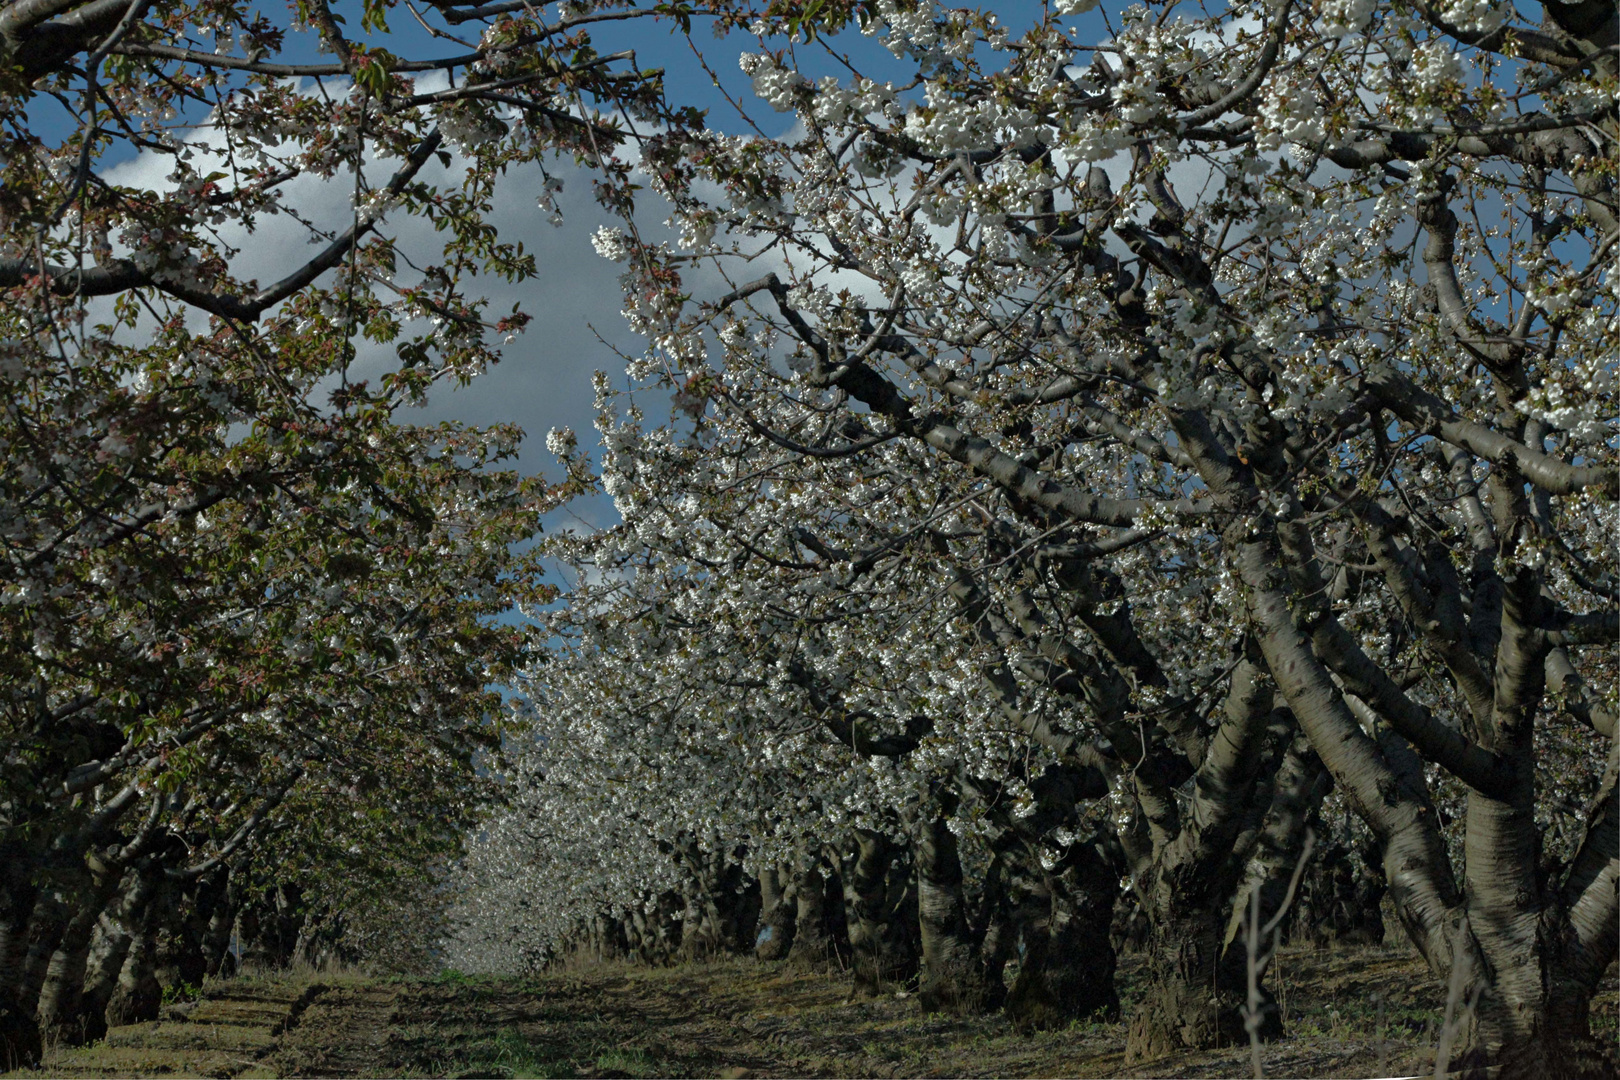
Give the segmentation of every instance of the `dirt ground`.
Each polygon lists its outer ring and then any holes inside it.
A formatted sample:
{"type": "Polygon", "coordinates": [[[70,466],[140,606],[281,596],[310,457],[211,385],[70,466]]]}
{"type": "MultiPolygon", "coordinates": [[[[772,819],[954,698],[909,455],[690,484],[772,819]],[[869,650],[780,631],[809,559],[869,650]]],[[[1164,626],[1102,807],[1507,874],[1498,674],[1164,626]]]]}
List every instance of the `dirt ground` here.
{"type": "MultiPolygon", "coordinates": [[[[737,960],[682,968],[597,967],[524,979],[448,976],[416,981],[338,973],[243,978],[211,984],[202,1001],[170,1008],[161,1021],[115,1029],[95,1047],[51,1050],[41,1069],[9,1076],[96,1077],[130,1076],[301,1077],[421,1076],[444,1077],[937,1077],[941,1076],[1242,1077],[1253,1075],[1247,1047],[1172,1057],[1128,1069],[1123,1062],[1124,1024],[1092,1021],[1032,1035],[1018,1034],[1000,1017],[962,1018],[924,1014],[909,995],[851,1002],[845,977],[789,974],[772,965],[737,960]]],[[[1271,978],[1289,1024],[1286,1038],[1263,1048],[1266,1077],[1382,1077],[1433,1073],[1433,1047],[1446,991],[1402,947],[1318,951],[1283,950],[1271,978]]],[[[1616,1040],[1620,991],[1612,968],[1595,1009],[1594,1025],[1609,1040],[1616,1040]]],[[[1139,965],[1126,956],[1119,973],[1128,1011],[1139,965]]]]}

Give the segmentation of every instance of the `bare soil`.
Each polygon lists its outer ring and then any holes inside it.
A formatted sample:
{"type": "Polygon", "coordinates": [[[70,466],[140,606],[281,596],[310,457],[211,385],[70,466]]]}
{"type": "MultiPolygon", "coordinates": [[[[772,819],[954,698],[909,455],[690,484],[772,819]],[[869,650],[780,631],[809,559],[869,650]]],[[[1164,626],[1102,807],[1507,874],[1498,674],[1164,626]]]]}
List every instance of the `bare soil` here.
{"type": "MultiPolygon", "coordinates": [[[[925,1014],[907,994],[852,1002],[845,976],[790,974],[776,966],[736,960],[666,969],[603,965],[524,979],[448,975],[428,980],[371,977],[355,973],[247,978],[211,984],[203,1001],[170,1008],[161,1021],[116,1029],[94,1047],[52,1049],[39,1071],[11,1074],[24,1077],[317,1077],[408,1076],[457,1077],[938,1077],[942,1076],[1251,1077],[1249,1048],[1240,1046],[1126,1067],[1123,1059],[1124,1025],[1089,1020],[1034,1035],[1019,1034],[998,1016],[968,1018],[925,1014]]],[[[1375,1077],[1429,1075],[1446,991],[1403,947],[1282,951],[1271,978],[1287,1017],[1288,1036],[1263,1048],[1266,1077],[1375,1077]]],[[[1596,1028],[1613,1043],[1617,1036],[1620,989],[1612,967],[1593,1016],[1596,1028]]],[[[1121,984],[1128,1011],[1141,963],[1129,956],[1121,962],[1121,984]]]]}

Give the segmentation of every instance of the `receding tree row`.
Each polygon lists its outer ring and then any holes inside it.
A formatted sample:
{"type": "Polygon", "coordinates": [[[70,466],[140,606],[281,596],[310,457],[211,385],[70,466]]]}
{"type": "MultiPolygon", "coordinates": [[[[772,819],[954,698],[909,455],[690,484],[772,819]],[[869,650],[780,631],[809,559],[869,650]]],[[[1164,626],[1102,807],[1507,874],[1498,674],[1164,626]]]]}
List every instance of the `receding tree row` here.
{"type": "MultiPolygon", "coordinates": [[[[1283,1028],[1260,971],[1251,971],[1249,936],[1241,927],[1253,894],[1262,922],[1278,921],[1276,940],[1369,944],[1383,941],[1384,869],[1377,838],[1325,800],[1333,783],[1293,719],[1240,663],[1225,708],[1227,722],[1256,726],[1260,747],[1238,758],[1251,766],[1242,772],[1211,765],[1207,747],[1196,770],[1169,753],[1158,765],[1093,751],[1085,763],[1051,762],[1033,773],[1008,764],[1030,801],[1016,804],[1006,785],[967,778],[937,782],[911,815],[885,829],[820,827],[826,842],[802,842],[783,859],[751,859],[748,846],[690,834],[652,844],[674,870],[669,888],[592,911],[585,903],[530,960],[540,966],[584,960],[672,964],[746,953],[796,969],[848,973],[855,996],[911,990],[927,1008],[966,1014],[1002,1010],[1020,1028],[1057,1028],[1076,1018],[1120,1015],[1113,968],[1120,951],[1146,951],[1157,987],[1132,1021],[1128,1053],[1145,1060],[1185,1047],[1247,1041],[1244,1008],[1253,974],[1264,997],[1262,1035],[1275,1038],[1283,1028]],[[1155,766],[1164,802],[1184,804],[1179,826],[1135,815],[1118,828],[1108,796],[1155,766]],[[952,828],[965,820],[978,825],[962,838],[952,828]]],[[[851,743],[857,753],[901,758],[917,750],[916,733],[851,743]]],[[[1201,741],[1218,746],[1231,737],[1225,724],[1201,741]]]]}
{"type": "Polygon", "coordinates": [[[838,955],[838,900],[853,971],[918,962],[918,993],[937,1007],[1084,1010],[1108,1006],[1113,943],[1140,940],[1150,982],[1127,1030],[1132,1058],[1277,1034],[1256,927],[1336,909],[1343,933],[1399,933],[1459,998],[1456,1062],[1507,1077],[1615,1075],[1612,1050],[1593,1039],[1589,1004],[1620,943],[1620,743],[1616,739],[1616,385],[1616,14],[1610,5],[1548,3],[1535,26],[1510,8],[1283,3],[1204,10],[1164,2],[1089,23],[1079,2],[1019,29],[981,12],[835,5],[809,21],[796,7],[758,25],[802,43],[741,58],[757,97],[794,121],[779,137],[686,133],[645,147],[648,181],[673,206],[678,241],[637,229],[597,243],[625,265],[626,313],[650,345],[598,388],[599,458],[562,431],[551,442],[575,484],[613,496],[621,524],[548,542],[574,578],[566,610],[546,615],[559,650],[528,676],[544,739],[532,755],[544,794],[513,809],[571,852],[590,888],[510,834],[502,847],[546,885],[520,924],[566,939],[568,912],[681,911],[683,931],[738,922],[690,864],[686,893],[636,833],[742,857],[759,883],[767,950],[838,955]],[[897,59],[812,78],[809,39],[856,21],[897,59]],[[1318,846],[1358,836],[1357,879],[1294,885],[1313,814],[1318,846]],[[896,850],[916,899],[867,928],[896,850]]]}
{"type": "Polygon", "coordinates": [[[0,33],[0,1070],[38,1061],[42,1040],[79,1041],[140,1018],[234,965],[269,966],[328,957],[423,964],[434,936],[435,876],[492,799],[510,713],[497,690],[540,644],[531,628],[502,621],[518,604],[548,599],[538,563],[520,553],[553,501],[543,481],[506,471],[522,433],[406,416],[437,387],[477,376],[528,320],[518,309],[487,314],[481,276],[532,277],[534,256],[492,234],[490,184],[501,171],[581,155],[614,195],[626,172],[613,155],[629,136],[611,116],[659,112],[659,78],[588,38],[626,13],[574,12],[547,22],[517,7],[441,4],[431,10],[443,47],[403,46],[387,32],[395,4],[316,3],[297,12],[238,4],[2,0],[0,33]],[[396,244],[395,224],[423,217],[436,226],[426,243],[396,244]]]}

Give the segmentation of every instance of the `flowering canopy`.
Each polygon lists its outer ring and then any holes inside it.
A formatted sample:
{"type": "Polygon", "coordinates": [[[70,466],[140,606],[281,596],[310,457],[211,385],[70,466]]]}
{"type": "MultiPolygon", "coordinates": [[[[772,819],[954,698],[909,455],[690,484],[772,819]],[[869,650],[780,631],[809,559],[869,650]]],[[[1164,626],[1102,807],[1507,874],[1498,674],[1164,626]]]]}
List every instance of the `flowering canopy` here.
{"type": "Polygon", "coordinates": [[[665,830],[715,823],[754,842],[881,825],[947,773],[1020,801],[1042,762],[1106,774],[1139,890],[1174,894],[1189,867],[1233,849],[1275,718],[1298,725],[1344,799],[1375,833],[1403,927],[1438,971],[1471,971],[1486,1049],[1518,1042],[1535,1070],[1548,1046],[1585,1038],[1584,999],[1616,951],[1615,675],[1594,647],[1615,642],[1616,357],[1615,14],[1602,4],[1547,4],[1537,25],[1506,4],[1238,3],[1218,11],[1143,3],[1070,27],[1091,5],[1061,4],[1031,27],[1008,27],[993,13],[881,2],[770,7],[746,23],[764,47],[740,60],[758,98],[794,121],[783,136],[675,132],[644,147],[649,183],[670,202],[678,242],[599,233],[597,251],[625,263],[626,315],[652,342],[626,373],[673,396],[666,424],[604,393],[602,489],[616,500],[624,525],[557,545],[584,572],[568,622],[590,644],[539,677],[567,731],[541,759],[608,762],[665,830]],[[863,71],[828,33],[849,26],[884,43],[895,62],[863,71]],[[818,47],[850,64],[840,76],[802,74],[818,47]],[[1492,975],[1534,953],[1525,984],[1492,975]],[[1462,812],[1442,830],[1436,798],[1462,812]]]}

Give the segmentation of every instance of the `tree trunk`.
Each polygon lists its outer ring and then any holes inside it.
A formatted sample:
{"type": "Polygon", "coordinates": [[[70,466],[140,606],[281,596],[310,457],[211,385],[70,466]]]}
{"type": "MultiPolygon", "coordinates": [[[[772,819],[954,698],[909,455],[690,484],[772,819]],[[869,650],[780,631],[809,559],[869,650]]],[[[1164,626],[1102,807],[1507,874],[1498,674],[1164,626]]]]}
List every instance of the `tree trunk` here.
{"type": "MultiPolygon", "coordinates": [[[[172,960],[174,985],[200,987],[208,972],[209,960],[206,941],[214,910],[223,904],[226,885],[223,872],[214,872],[197,880],[175,926],[176,935],[172,960]]],[[[306,919],[305,932],[300,934],[301,940],[305,938],[310,924],[306,919]]],[[[160,971],[160,981],[164,981],[164,974],[160,971]]]]}
{"type": "MultiPolygon", "coordinates": [[[[1242,1012],[1248,997],[1247,971],[1225,954],[1226,934],[1245,867],[1256,846],[1277,791],[1275,776],[1296,729],[1292,714],[1276,707],[1257,647],[1251,640],[1233,673],[1223,720],[1195,774],[1191,804],[1172,838],[1153,841],[1154,853],[1133,884],[1151,925],[1147,989],[1127,1030],[1126,1060],[1129,1065],[1179,1051],[1231,1045],[1249,1039],[1242,1012]]],[[[1275,1009],[1266,1011],[1260,1037],[1273,1039],[1282,1033],[1275,1009]]]]}
{"type": "Polygon", "coordinates": [[[970,922],[970,931],[976,938],[986,983],[994,996],[998,990],[1005,991],[1006,967],[1016,954],[1019,944],[1019,925],[1012,894],[1014,890],[1010,883],[1006,852],[996,851],[986,871],[979,899],[979,917],[970,922]]]}
{"type": "Polygon", "coordinates": [[[885,905],[888,923],[897,939],[897,952],[910,958],[909,966],[911,973],[907,980],[908,985],[915,982],[918,973],[921,948],[915,869],[909,845],[900,848],[897,857],[890,862],[885,889],[885,905]]]}
{"type": "MultiPolygon", "coordinates": [[[[1609,762],[1579,851],[1559,879],[1544,872],[1535,817],[1533,720],[1544,698],[1545,659],[1550,646],[1538,572],[1520,566],[1504,584],[1490,693],[1474,695],[1473,721],[1483,762],[1466,745],[1455,754],[1397,694],[1359,671],[1370,663],[1330,615],[1314,609],[1320,582],[1306,539],[1285,528],[1272,535],[1261,530],[1242,545],[1239,560],[1247,604],[1270,670],[1321,758],[1383,845],[1386,875],[1395,906],[1414,944],[1438,974],[1457,973],[1478,1017],[1461,1058],[1471,1065],[1495,1064],[1508,1080],[1538,1076],[1615,1077],[1615,1063],[1590,1036],[1589,999],[1620,942],[1620,812],[1616,792],[1620,747],[1611,742],[1609,762]],[[1385,718],[1332,681],[1320,653],[1347,682],[1356,682],[1391,715],[1399,714],[1470,778],[1465,843],[1466,889],[1458,889],[1422,775],[1403,763],[1414,756],[1402,741],[1371,737],[1363,727],[1385,718]],[[1294,552],[1292,582],[1283,568],[1282,543],[1294,552]],[[1295,599],[1314,636],[1308,638],[1295,621],[1295,599]]],[[[1499,476],[1502,521],[1511,524],[1523,487],[1499,476]]],[[[1436,648],[1477,684],[1483,670],[1451,642],[1436,648]]],[[[1373,552],[1393,564],[1394,554],[1373,552]]]]}
{"type": "Polygon", "coordinates": [[[111,886],[96,889],[69,921],[51,961],[39,996],[37,1014],[42,1033],[47,1040],[70,1044],[86,1042],[86,1022],[81,1006],[91,945],[97,925],[117,889],[116,880],[111,886]]]}
{"type": "Polygon", "coordinates": [[[108,1028],[157,1019],[161,1007],[162,989],[155,972],[158,930],[166,903],[170,902],[174,891],[162,877],[162,865],[156,862],[140,873],[141,882],[122,921],[128,932],[125,958],[104,1011],[108,1028]]]}
{"type": "Polygon", "coordinates": [[[287,967],[291,962],[306,914],[301,887],[294,885],[282,885],[275,890],[273,896],[273,966],[279,969],[287,967]]]}
{"type": "Polygon", "coordinates": [[[947,828],[948,807],[924,824],[915,844],[918,910],[921,945],[920,999],[925,1009],[968,1014],[994,1011],[1004,996],[1004,986],[988,982],[979,946],[970,933],[963,894],[963,877],[955,835],[947,828]]]}
{"type": "Polygon", "coordinates": [[[830,909],[835,903],[842,908],[841,890],[832,886],[819,855],[811,858],[808,866],[795,876],[794,889],[796,902],[794,939],[787,956],[787,964],[790,968],[812,971],[836,971],[844,967],[846,949],[837,938],[834,913],[830,909]]]}
{"type": "Polygon", "coordinates": [[[228,977],[235,974],[235,959],[230,948],[236,914],[234,890],[227,884],[222,890],[219,900],[209,915],[208,924],[203,936],[201,948],[205,963],[204,972],[205,977],[228,977]]]}
{"type": "Polygon", "coordinates": [[[662,963],[670,963],[677,954],[681,943],[681,922],[679,917],[682,907],[679,895],[675,890],[667,890],[660,897],[657,913],[657,937],[662,963]]]}
{"type": "Polygon", "coordinates": [[[241,968],[263,970],[267,965],[267,955],[262,942],[261,901],[249,896],[238,910],[235,933],[241,968]]]}
{"type": "Polygon", "coordinates": [[[1609,761],[1587,832],[1561,891],[1539,880],[1540,834],[1535,824],[1531,770],[1522,770],[1522,784],[1505,799],[1491,799],[1476,791],[1470,791],[1466,836],[1468,933],[1479,955],[1467,982],[1477,1001],[1478,1022],[1463,1053],[1464,1062],[1499,1065],[1498,1080],[1523,1080],[1544,1076],[1612,1079],[1618,1075],[1613,1043],[1599,1044],[1590,1030],[1590,997],[1603,971],[1614,959],[1620,930],[1616,886],[1620,874],[1620,820],[1616,784],[1620,769],[1620,741],[1611,738],[1609,761]]]}
{"type": "Polygon", "coordinates": [[[1058,1027],[1072,1020],[1100,1014],[1107,1019],[1117,1018],[1120,1004],[1114,984],[1115,955],[1110,936],[1114,903],[1119,890],[1117,873],[1093,843],[1072,845],[1063,863],[1051,873],[1042,873],[1023,897],[1021,925],[1024,953],[1018,975],[1007,997],[1006,1013],[1015,1026],[1025,1031],[1058,1027]]]}
{"type": "Polygon", "coordinates": [[[693,882],[689,890],[683,923],[681,954],[686,961],[700,960],[713,956],[719,951],[720,941],[717,914],[711,900],[698,882],[693,882]]]}
{"type": "Polygon", "coordinates": [[[94,932],[87,959],[85,976],[75,1016],[63,1014],[61,1023],[81,1031],[84,1042],[92,1042],[103,1037],[107,1029],[107,1008],[117,988],[119,978],[128,955],[132,937],[130,927],[139,917],[139,910],[143,903],[144,888],[138,877],[121,898],[100,918],[94,932]]]}
{"type": "Polygon", "coordinates": [[[156,953],[157,949],[155,927],[132,935],[124,965],[106,1010],[107,1026],[112,1027],[128,1025],[157,1019],[161,1008],[162,988],[155,974],[156,953]]]}
{"type": "Polygon", "coordinates": [[[1215,1047],[1248,1041],[1241,1011],[1247,988],[1236,984],[1220,960],[1223,951],[1222,932],[1213,919],[1193,917],[1153,928],[1147,995],[1131,1018],[1126,1045],[1126,1062],[1130,1064],[1182,1051],[1188,1047],[1215,1047]]]}
{"type": "Polygon", "coordinates": [[[743,954],[753,950],[758,928],[761,905],[759,883],[746,876],[740,862],[728,859],[725,863],[716,900],[720,911],[723,943],[727,953],[743,954]]]}
{"type": "Polygon", "coordinates": [[[623,942],[620,937],[618,920],[603,913],[598,913],[591,921],[591,934],[597,963],[604,963],[622,959],[625,951],[623,942]]]}
{"type": "Polygon", "coordinates": [[[24,960],[21,983],[16,990],[17,1005],[38,1017],[38,1002],[52,958],[72,916],[72,910],[64,890],[58,886],[41,889],[29,922],[27,952],[24,960]]]}
{"type": "Polygon", "coordinates": [[[876,996],[895,984],[903,984],[915,975],[916,963],[904,926],[898,924],[889,905],[890,871],[900,851],[884,834],[858,829],[850,856],[844,860],[843,893],[850,945],[854,995],[858,997],[876,996]]]}
{"type": "Polygon", "coordinates": [[[797,900],[790,881],[784,888],[781,871],[775,866],[765,868],[760,879],[762,910],[759,921],[760,928],[756,937],[755,954],[761,961],[773,961],[785,958],[791,949],[795,932],[797,900]]]}
{"type": "Polygon", "coordinates": [[[0,845],[0,925],[0,1067],[8,1070],[37,1064],[42,1050],[40,1031],[32,1010],[23,1008],[18,1000],[27,954],[29,920],[38,897],[38,890],[31,881],[32,862],[12,844],[0,845]]]}

